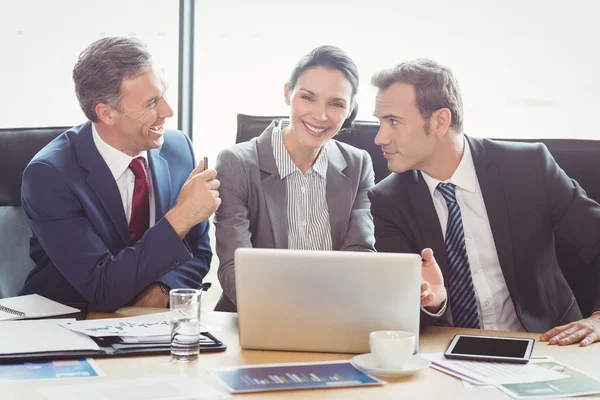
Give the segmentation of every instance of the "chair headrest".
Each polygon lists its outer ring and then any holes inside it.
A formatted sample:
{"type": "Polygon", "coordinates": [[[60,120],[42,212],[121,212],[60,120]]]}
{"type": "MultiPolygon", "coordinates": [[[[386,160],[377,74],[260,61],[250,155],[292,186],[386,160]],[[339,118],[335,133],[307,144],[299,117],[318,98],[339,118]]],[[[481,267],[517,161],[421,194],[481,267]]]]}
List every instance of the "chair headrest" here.
{"type": "Polygon", "coordinates": [[[69,127],[50,127],[46,128],[28,128],[0,129],[0,169],[3,179],[0,180],[0,206],[20,206],[21,187],[22,175],[25,168],[29,162],[42,148],[59,135],[69,129],[69,127]]]}

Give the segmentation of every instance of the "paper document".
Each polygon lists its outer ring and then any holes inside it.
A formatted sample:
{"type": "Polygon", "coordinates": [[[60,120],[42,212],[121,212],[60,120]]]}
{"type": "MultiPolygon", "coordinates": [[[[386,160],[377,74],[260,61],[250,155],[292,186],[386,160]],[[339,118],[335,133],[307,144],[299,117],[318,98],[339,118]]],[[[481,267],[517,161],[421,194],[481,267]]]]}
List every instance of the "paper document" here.
{"type": "Polygon", "coordinates": [[[81,310],[59,303],[36,294],[20,296],[15,297],[0,299],[0,321],[35,318],[42,318],[77,313],[81,310]]]}
{"type": "Polygon", "coordinates": [[[203,383],[199,379],[185,375],[168,375],[164,376],[150,377],[135,379],[125,379],[83,384],[44,387],[37,390],[49,400],[133,400],[150,399],[173,400],[216,400],[227,399],[231,397],[228,393],[213,388],[203,383]]]}
{"type": "Polygon", "coordinates": [[[516,383],[535,382],[552,380],[565,378],[562,374],[552,370],[538,366],[531,362],[527,364],[518,364],[491,362],[476,361],[454,360],[448,359],[444,357],[443,353],[428,353],[419,355],[432,361],[431,367],[466,380],[476,384],[480,383],[495,384],[516,383]]]}
{"type": "Polygon", "coordinates": [[[0,381],[11,381],[34,380],[42,379],[47,380],[96,377],[105,375],[102,371],[92,359],[83,359],[81,360],[72,360],[33,362],[25,362],[10,364],[0,364],[0,381]]]}
{"type": "Polygon", "coordinates": [[[0,322],[0,354],[13,354],[58,351],[81,350],[99,350],[98,345],[88,336],[75,332],[70,331],[58,325],[58,323],[66,323],[75,319],[58,320],[38,320],[10,321],[0,322]]]}
{"type": "Polygon", "coordinates": [[[466,380],[462,380],[463,387],[468,388],[466,389],[481,388],[485,388],[489,389],[489,388],[493,389],[497,388],[493,385],[491,385],[483,383],[473,383],[466,380]]]}
{"type": "Polygon", "coordinates": [[[571,367],[565,365],[553,359],[548,359],[544,360],[531,360],[530,363],[534,363],[537,367],[551,370],[562,375],[563,379],[549,381],[525,383],[497,385],[498,388],[516,399],[558,398],[574,396],[580,396],[600,393],[600,381],[589,376],[571,367]]]}
{"type": "MultiPolygon", "coordinates": [[[[161,335],[159,336],[153,336],[131,337],[132,336],[121,337],[121,343],[132,344],[139,344],[158,343],[156,344],[170,343],[171,339],[170,335],[161,335]]],[[[206,336],[200,335],[199,341],[202,347],[203,343],[208,344],[214,343],[214,341],[206,336]]]]}
{"type": "MultiPolygon", "coordinates": [[[[117,336],[124,337],[148,337],[152,336],[157,337],[170,337],[170,325],[172,320],[185,314],[180,310],[166,312],[133,317],[89,320],[81,321],[74,321],[60,324],[70,330],[95,337],[117,336]]],[[[201,331],[208,331],[208,326],[201,324],[201,331]]]]}
{"type": "Polygon", "coordinates": [[[384,382],[358,369],[349,361],[327,361],[323,362],[291,363],[248,365],[220,368],[208,371],[214,376],[232,393],[240,393],[268,391],[325,388],[382,385],[384,382]]]}

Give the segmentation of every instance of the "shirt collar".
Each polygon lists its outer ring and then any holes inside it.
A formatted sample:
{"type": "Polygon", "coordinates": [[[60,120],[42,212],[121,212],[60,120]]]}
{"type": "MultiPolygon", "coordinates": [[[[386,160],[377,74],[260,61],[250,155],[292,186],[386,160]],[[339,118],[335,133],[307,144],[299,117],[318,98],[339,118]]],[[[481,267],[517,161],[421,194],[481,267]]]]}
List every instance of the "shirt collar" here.
{"type": "Polygon", "coordinates": [[[132,157],[118,150],[111,146],[102,139],[98,133],[94,122],[92,124],[92,130],[93,140],[100,154],[109,168],[115,180],[118,180],[127,169],[134,158],[140,157],[144,159],[146,168],[149,165],[147,151],[143,151],[134,157],[132,157]]]}
{"type": "MultiPolygon", "coordinates": [[[[296,166],[290,156],[284,143],[281,131],[283,127],[283,120],[281,120],[276,123],[272,133],[272,141],[273,153],[280,177],[283,179],[296,171],[301,172],[296,166]]],[[[326,146],[323,145],[312,167],[308,172],[314,170],[319,175],[326,179],[326,175],[328,163],[326,146]]]]}
{"type": "Polygon", "coordinates": [[[457,168],[451,177],[447,180],[441,181],[432,177],[421,171],[423,177],[428,186],[429,191],[433,197],[435,191],[439,183],[453,183],[456,187],[472,193],[476,193],[477,183],[477,177],[471,151],[469,144],[463,136],[464,144],[464,151],[460,162],[457,168]]]}

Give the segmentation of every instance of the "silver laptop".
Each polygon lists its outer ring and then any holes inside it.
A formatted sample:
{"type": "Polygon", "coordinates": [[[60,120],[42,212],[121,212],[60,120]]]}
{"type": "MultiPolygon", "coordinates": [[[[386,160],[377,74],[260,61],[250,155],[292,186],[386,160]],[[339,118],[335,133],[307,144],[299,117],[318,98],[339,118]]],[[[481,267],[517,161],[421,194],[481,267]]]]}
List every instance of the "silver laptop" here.
{"type": "MultiPolygon", "coordinates": [[[[316,251],[240,248],[235,251],[235,268],[240,342],[241,348],[254,349],[350,353],[369,353],[369,332],[379,330],[401,330],[414,332],[418,339],[420,311],[421,258],[418,254],[403,254],[331,251],[316,251]]],[[[419,348],[417,338],[415,351],[419,348]]]]}

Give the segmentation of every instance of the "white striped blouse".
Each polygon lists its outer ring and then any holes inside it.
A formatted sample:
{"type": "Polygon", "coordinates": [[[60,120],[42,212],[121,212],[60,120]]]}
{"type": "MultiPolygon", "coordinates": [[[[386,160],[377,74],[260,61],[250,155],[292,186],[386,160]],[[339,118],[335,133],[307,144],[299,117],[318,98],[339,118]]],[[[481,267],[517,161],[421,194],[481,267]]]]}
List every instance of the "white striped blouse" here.
{"type": "Polygon", "coordinates": [[[284,121],[279,121],[272,133],[272,144],[275,161],[281,178],[286,180],[287,197],[288,249],[317,250],[332,250],[331,229],[326,194],[326,176],[328,164],[326,146],[322,147],[312,168],[304,174],[298,169],[292,160],[285,146],[281,131],[284,121]]]}

